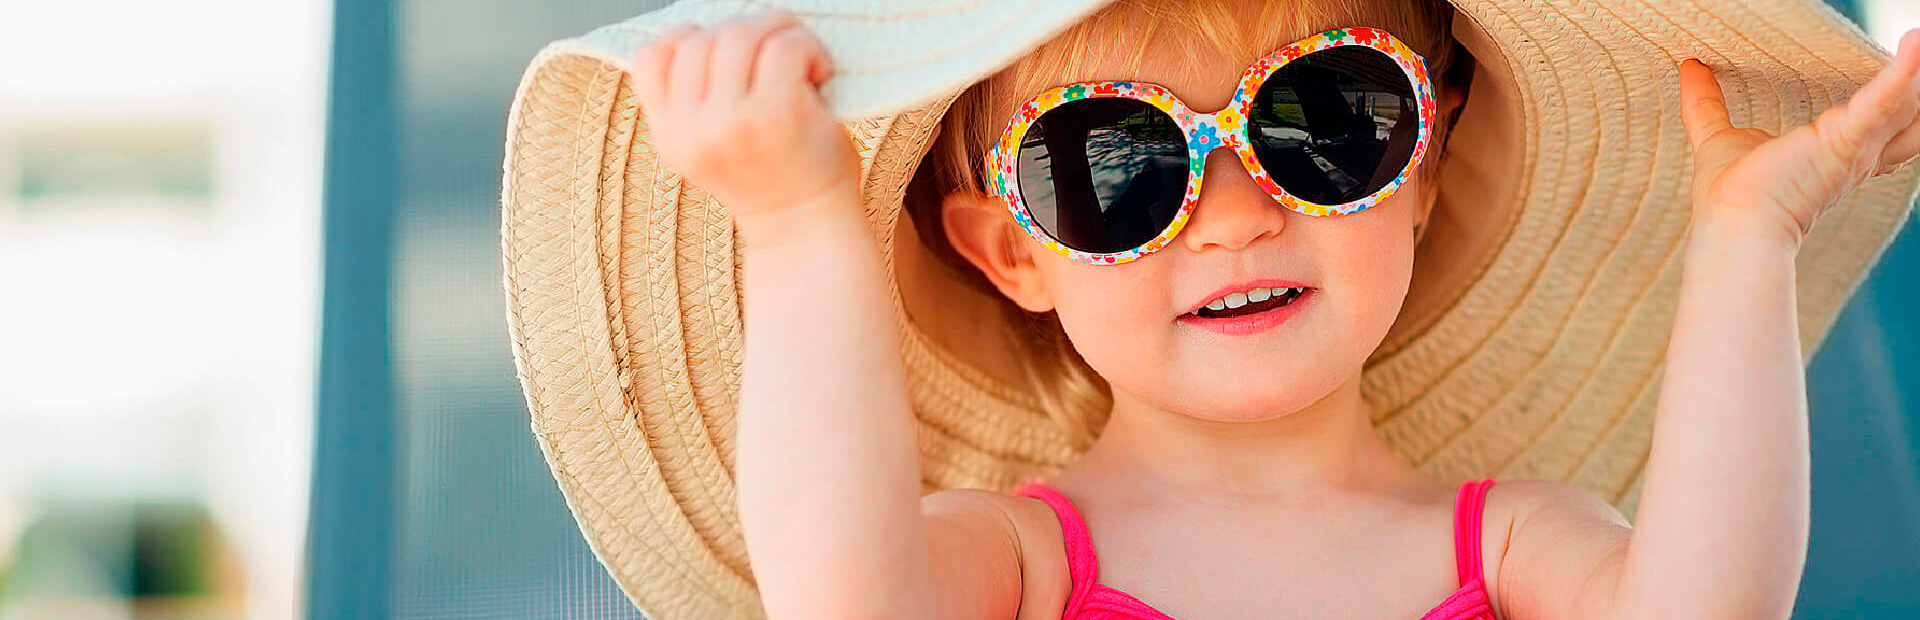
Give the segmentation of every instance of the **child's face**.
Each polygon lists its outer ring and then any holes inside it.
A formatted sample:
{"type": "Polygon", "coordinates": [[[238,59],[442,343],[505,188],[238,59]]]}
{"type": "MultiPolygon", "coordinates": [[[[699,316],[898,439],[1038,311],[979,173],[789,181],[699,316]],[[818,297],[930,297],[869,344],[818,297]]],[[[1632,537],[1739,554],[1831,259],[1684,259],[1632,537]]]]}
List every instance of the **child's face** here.
{"type": "MultiPolygon", "coordinates": [[[[1370,209],[1346,216],[1312,217],[1283,209],[1261,189],[1228,149],[1218,149],[1206,161],[1204,188],[1191,221],[1166,247],[1139,260],[1119,265],[1087,265],[1051,253],[1016,229],[997,201],[1004,243],[1021,244],[1017,269],[986,270],[1002,291],[1029,310],[1054,309],[1080,355],[1112,385],[1118,401],[1136,400],[1151,406],[1209,420],[1256,420],[1284,415],[1318,401],[1355,376],[1391,327],[1409,288],[1416,232],[1428,189],[1420,174],[1409,178],[1392,197],[1370,209]],[[1311,290],[1293,303],[1288,320],[1257,333],[1231,336],[1198,326],[1187,311],[1216,297],[1224,287],[1245,291],[1250,282],[1271,279],[1298,282],[1311,290]]],[[[1146,63],[1134,71],[1115,60],[1093,59],[1088,69],[1052,82],[1131,79],[1162,84],[1199,112],[1223,108],[1246,66],[1256,59],[1219,54],[1184,55],[1176,37],[1199,36],[1164,25],[1147,43],[1146,63]]],[[[1273,42],[1272,49],[1320,28],[1280,28],[1297,36],[1273,42]]]]}

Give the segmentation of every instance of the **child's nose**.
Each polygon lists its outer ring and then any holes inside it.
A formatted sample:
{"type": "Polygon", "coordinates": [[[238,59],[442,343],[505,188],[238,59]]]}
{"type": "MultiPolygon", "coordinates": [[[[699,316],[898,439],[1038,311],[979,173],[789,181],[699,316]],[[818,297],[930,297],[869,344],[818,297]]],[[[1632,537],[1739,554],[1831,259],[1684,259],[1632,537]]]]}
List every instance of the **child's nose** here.
{"type": "Polygon", "coordinates": [[[1212,248],[1241,249],[1263,238],[1274,236],[1284,229],[1288,213],[1254,180],[1231,150],[1222,148],[1210,153],[1205,164],[1201,195],[1195,210],[1180,236],[1189,249],[1197,252],[1212,248]]]}

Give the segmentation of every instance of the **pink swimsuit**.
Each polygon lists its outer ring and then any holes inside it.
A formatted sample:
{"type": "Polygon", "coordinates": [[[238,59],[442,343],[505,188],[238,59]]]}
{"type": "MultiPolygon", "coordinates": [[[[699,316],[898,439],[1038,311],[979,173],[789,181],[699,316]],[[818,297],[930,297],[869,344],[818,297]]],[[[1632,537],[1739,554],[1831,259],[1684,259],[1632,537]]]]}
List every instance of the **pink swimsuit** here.
{"type": "MultiPolygon", "coordinates": [[[[1098,564],[1087,526],[1078,511],[1064,496],[1043,483],[1032,483],[1019,488],[1014,494],[1042,499],[1053,509],[1062,527],[1072,586],[1061,620],[1175,620],[1123,591],[1097,583],[1098,564]]],[[[1493,478],[1465,483],[1459,489],[1454,512],[1454,534],[1456,566],[1460,587],[1418,620],[1495,620],[1484,585],[1481,562],[1481,516],[1486,491],[1494,482],[1493,478]]]]}

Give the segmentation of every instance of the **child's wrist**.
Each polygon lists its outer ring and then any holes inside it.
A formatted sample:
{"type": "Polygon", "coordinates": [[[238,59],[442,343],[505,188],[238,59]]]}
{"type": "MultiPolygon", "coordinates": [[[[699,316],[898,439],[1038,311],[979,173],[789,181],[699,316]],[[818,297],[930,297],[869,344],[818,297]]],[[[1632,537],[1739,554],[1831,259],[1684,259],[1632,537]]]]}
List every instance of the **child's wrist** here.
{"type": "Polygon", "coordinates": [[[831,192],[815,198],[798,202],[776,210],[762,210],[750,216],[736,215],[734,223],[742,245],[750,252],[798,247],[818,247],[818,243],[838,244],[856,240],[872,242],[865,218],[864,210],[856,196],[849,196],[842,192],[831,192]]]}
{"type": "Polygon", "coordinates": [[[1757,276],[1762,273],[1778,272],[1793,273],[1800,241],[1789,231],[1768,220],[1731,217],[1697,217],[1690,224],[1685,243],[1683,264],[1690,279],[1705,274],[1742,274],[1743,278],[1757,276]]]}
{"type": "Polygon", "coordinates": [[[1687,241],[1691,244],[1734,245],[1760,245],[1769,246],[1792,255],[1797,253],[1805,235],[1800,227],[1784,218],[1771,216],[1763,211],[1747,208],[1716,208],[1712,209],[1695,209],[1687,241]]]}

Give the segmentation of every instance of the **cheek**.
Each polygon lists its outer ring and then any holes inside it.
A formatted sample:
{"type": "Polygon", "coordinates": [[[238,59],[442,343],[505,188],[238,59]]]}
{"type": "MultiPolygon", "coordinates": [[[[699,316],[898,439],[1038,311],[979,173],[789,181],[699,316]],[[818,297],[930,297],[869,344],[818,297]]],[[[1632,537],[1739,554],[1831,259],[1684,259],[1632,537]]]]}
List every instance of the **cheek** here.
{"type": "Polygon", "coordinates": [[[1091,266],[1060,259],[1060,263],[1044,269],[1062,325],[1083,357],[1105,376],[1108,372],[1124,373],[1125,367],[1151,355],[1156,348],[1162,347],[1173,318],[1163,277],[1157,277],[1145,260],[1117,266],[1091,266]]]}
{"type": "Polygon", "coordinates": [[[1351,223],[1356,224],[1329,236],[1337,238],[1327,253],[1328,287],[1339,287],[1335,298],[1341,301],[1340,316],[1350,323],[1367,348],[1366,355],[1383,338],[1398,314],[1410,285],[1414,252],[1411,222],[1401,223],[1399,218],[1382,217],[1351,223]]]}
{"type": "Polygon", "coordinates": [[[1173,341],[1174,314],[1165,266],[1152,257],[1117,266],[1091,266],[1052,256],[1038,260],[1064,331],[1081,357],[1116,389],[1136,393],[1160,389],[1175,372],[1166,362],[1175,345],[1173,341]]]}

